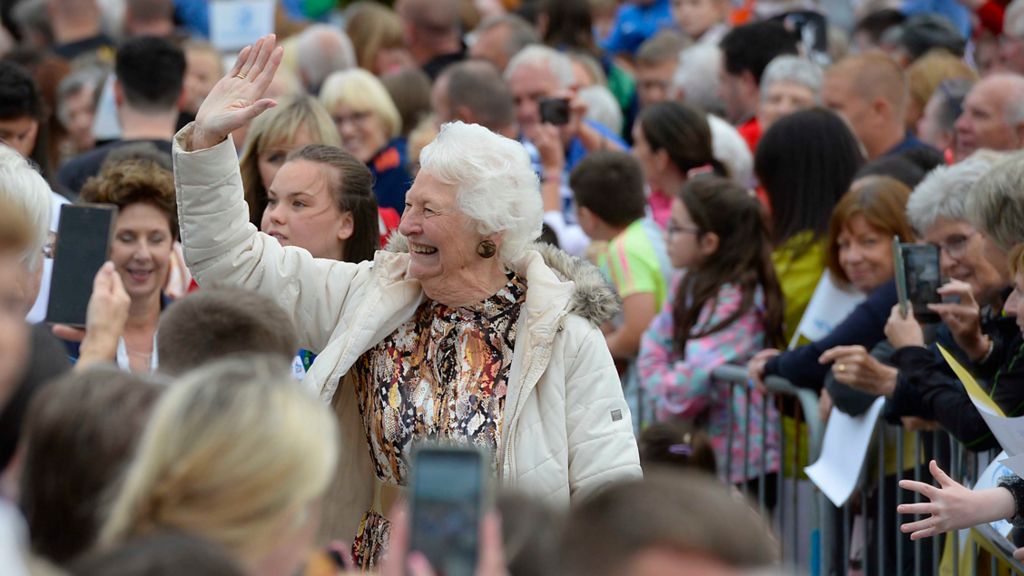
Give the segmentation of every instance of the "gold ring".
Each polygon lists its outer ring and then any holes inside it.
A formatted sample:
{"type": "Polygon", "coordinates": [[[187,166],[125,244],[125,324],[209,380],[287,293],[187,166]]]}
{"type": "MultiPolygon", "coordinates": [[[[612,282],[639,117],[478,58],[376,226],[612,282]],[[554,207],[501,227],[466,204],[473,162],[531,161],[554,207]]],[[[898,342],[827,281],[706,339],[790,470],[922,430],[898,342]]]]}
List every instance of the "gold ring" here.
{"type": "Polygon", "coordinates": [[[846,365],[839,363],[841,364],[837,364],[837,370],[840,372],[845,372],[846,367],[844,366],[846,365]]]}
{"type": "Polygon", "coordinates": [[[243,79],[243,80],[246,79],[246,75],[244,73],[240,72],[236,74],[236,78],[243,79]]]}

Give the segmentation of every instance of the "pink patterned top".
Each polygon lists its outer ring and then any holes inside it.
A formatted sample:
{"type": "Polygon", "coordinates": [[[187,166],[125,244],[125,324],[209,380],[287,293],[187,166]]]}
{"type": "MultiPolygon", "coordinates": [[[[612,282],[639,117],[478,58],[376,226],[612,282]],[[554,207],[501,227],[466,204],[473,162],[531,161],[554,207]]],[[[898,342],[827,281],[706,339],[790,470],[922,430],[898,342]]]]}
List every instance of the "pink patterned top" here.
{"type": "MultiPolygon", "coordinates": [[[[655,418],[660,421],[676,419],[695,420],[700,417],[707,421],[707,431],[716,454],[720,475],[725,479],[727,462],[732,462],[727,480],[737,483],[758,477],[762,460],[762,451],[766,451],[766,473],[779,470],[779,417],[774,405],[769,403],[766,423],[762,417],[763,397],[755,388],[715,381],[712,377],[713,369],[726,364],[743,364],[764,347],[763,298],[759,290],[752,308],[725,328],[705,337],[687,339],[685,360],[681,359],[674,346],[672,307],[680,284],[676,282],[664,307],[643,336],[637,362],[642,386],[654,405],[655,418]],[[750,403],[750,440],[747,444],[743,438],[747,430],[748,398],[750,403]],[[732,442],[729,447],[730,427],[732,442]]],[[[695,328],[714,325],[738,309],[743,301],[740,289],[730,284],[721,287],[716,301],[705,303],[695,328]]]]}

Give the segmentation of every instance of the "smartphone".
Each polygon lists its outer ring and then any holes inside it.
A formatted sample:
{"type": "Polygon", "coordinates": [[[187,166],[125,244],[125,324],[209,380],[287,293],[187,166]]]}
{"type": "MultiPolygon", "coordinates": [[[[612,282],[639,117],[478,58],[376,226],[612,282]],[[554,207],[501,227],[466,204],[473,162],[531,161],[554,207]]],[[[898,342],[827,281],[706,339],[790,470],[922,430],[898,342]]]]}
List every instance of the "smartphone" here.
{"type": "Polygon", "coordinates": [[[938,292],[943,283],[940,272],[939,256],[939,250],[937,246],[930,244],[899,244],[903,263],[903,275],[905,282],[907,299],[916,319],[922,323],[935,323],[940,321],[939,315],[929,309],[927,305],[941,303],[942,299],[938,292]]]}
{"type": "Polygon", "coordinates": [[[51,284],[49,295],[46,322],[65,324],[82,327],[86,322],[86,314],[95,276],[102,265],[108,260],[118,208],[112,205],[86,204],[73,205],[68,204],[62,206],[54,252],[54,260],[51,284]]]}
{"type": "Polygon", "coordinates": [[[539,101],[539,106],[541,121],[543,123],[549,123],[555,125],[564,125],[568,124],[570,116],[570,109],[569,100],[565,98],[544,98],[539,101]]]}
{"type": "Polygon", "coordinates": [[[412,471],[410,495],[412,524],[410,550],[424,553],[438,576],[474,576],[478,560],[479,536],[481,520],[488,502],[489,454],[485,451],[470,447],[423,445],[414,450],[412,460],[412,471]]]}

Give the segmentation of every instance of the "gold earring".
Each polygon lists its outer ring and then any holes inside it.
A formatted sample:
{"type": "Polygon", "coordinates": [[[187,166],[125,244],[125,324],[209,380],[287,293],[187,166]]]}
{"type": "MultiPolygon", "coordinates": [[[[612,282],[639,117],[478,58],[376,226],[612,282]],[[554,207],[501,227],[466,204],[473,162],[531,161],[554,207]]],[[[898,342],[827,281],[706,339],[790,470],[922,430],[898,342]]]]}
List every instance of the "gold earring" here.
{"type": "Polygon", "coordinates": [[[494,257],[497,251],[497,248],[494,242],[490,240],[483,240],[478,245],[476,250],[478,255],[483,258],[488,259],[494,257]]]}

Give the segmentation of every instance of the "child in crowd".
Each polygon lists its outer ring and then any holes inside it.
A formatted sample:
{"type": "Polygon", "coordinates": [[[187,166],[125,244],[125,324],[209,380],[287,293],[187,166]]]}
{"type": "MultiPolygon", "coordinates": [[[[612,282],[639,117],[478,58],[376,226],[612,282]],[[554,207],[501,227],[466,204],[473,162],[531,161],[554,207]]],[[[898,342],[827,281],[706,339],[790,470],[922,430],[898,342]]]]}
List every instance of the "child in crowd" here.
{"type": "Polygon", "coordinates": [[[570,182],[578,209],[579,223],[591,240],[607,242],[607,247],[597,255],[597,263],[623,300],[623,318],[621,323],[606,332],[606,339],[613,358],[625,360],[633,359],[638,353],[641,335],[656,314],[667,294],[667,278],[671,272],[661,232],[651,219],[645,217],[645,202],[642,170],[638,162],[628,154],[620,152],[595,152],[583,159],[572,172],[570,182]],[[617,194],[608,194],[613,189],[617,194]]]}
{"type": "Polygon", "coordinates": [[[712,370],[727,363],[741,363],[771,342],[782,341],[782,295],[772,265],[765,216],[756,195],[724,178],[704,176],[688,181],[673,202],[667,234],[669,255],[673,266],[686,272],[673,288],[671,297],[644,335],[638,360],[641,384],[653,403],[657,421],[685,420],[706,426],[715,450],[721,475],[738,484],[756,478],[761,470],[761,450],[767,450],[765,472],[775,472],[779,465],[777,416],[773,408],[768,409],[768,422],[761,422],[762,393],[715,383],[712,370]],[[749,450],[744,450],[744,435],[750,435],[749,450]]]}

